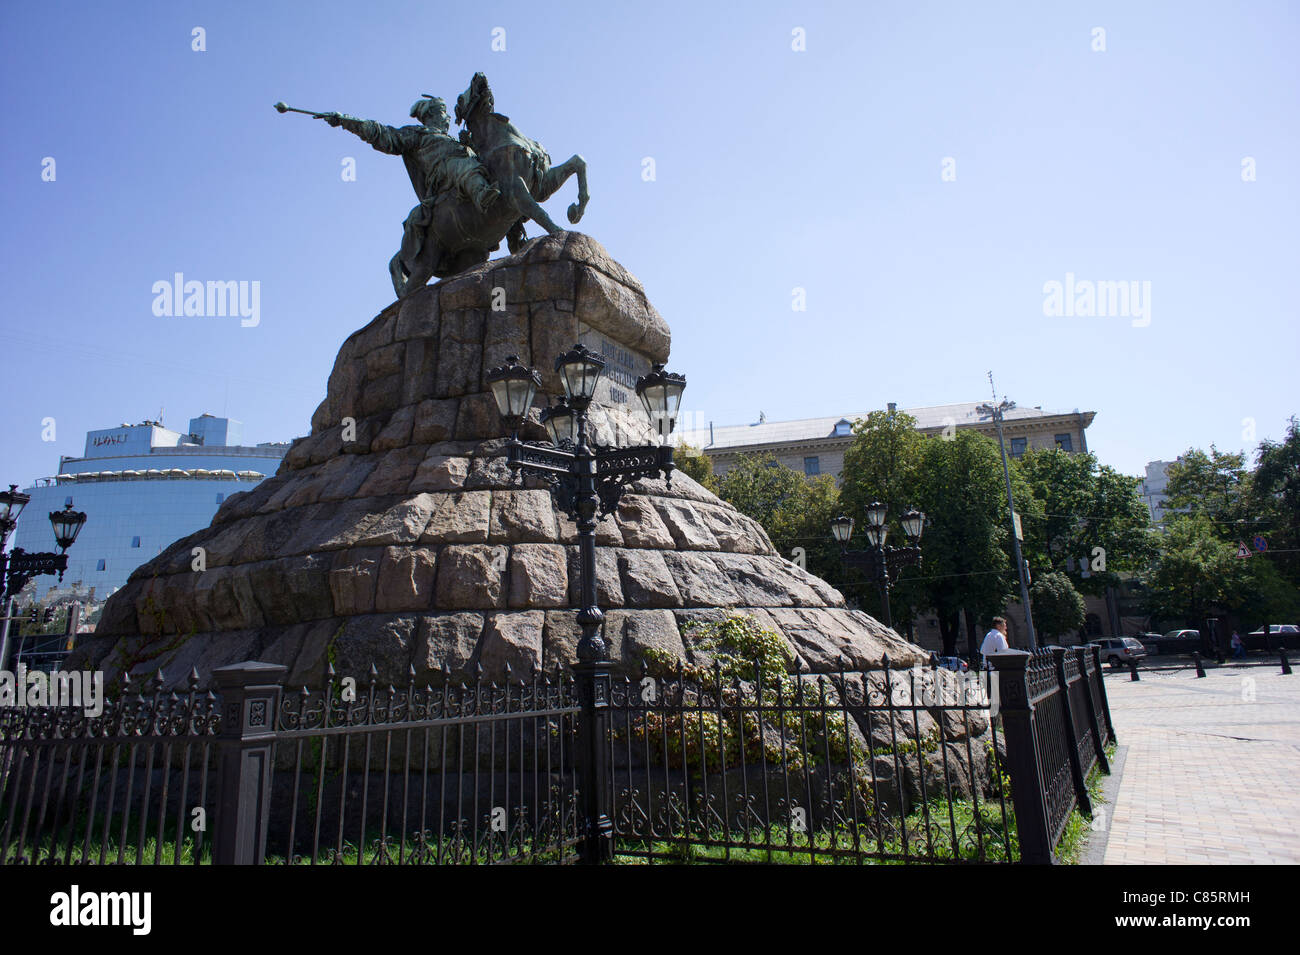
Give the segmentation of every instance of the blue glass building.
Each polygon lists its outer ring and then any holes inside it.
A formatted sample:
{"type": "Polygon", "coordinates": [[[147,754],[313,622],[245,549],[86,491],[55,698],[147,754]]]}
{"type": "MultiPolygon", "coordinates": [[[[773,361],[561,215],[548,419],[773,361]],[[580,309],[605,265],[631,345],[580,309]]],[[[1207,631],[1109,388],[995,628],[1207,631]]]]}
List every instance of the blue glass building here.
{"type": "MultiPolygon", "coordinates": [[[[242,447],[242,423],[205,414],[190,420],[187,435],[151,421],[88,432],[83,457],[61,457],[58,474],[23,490],[32,497],[20,517],[11,543],[28,551],[57,551],[47,515],[69,503],[88,517],[75,545],[68,552],[69,563],[62,587],[94,588],[96,602],[124,584],[133,570],[178,539],[208,525],[225,497],[250,488],[276,471],[290,444],[270,443],[242,447]]],[[[54,575],[36,578],[24,593],[39,599],[58,581],[54,575]]]]}

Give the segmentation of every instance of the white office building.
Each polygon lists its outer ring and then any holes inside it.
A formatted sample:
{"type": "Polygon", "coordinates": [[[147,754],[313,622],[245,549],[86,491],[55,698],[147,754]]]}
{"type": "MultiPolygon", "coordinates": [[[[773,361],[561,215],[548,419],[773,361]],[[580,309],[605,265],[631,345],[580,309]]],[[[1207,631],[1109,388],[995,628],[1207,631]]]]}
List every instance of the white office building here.
{"type": "MultiPolygon", "coordinates": [[[[39,480],[23,491],[32,497],[19,519],[11,544],[29,551],[56,551],[48,515],[70,503],[88,518],[75,544],[68,550],[68,568],[61,587],[87,591],[93,587],[98,601],[125,583],[133,570],[177,540],[209,524],[225,497],[252,487],[276,471],[290,444],[269,443],[243,447],[241,422],[205,414],[190,420],[188,433],[175,432],[154,421],[88,432],[83,457],[61,457],[57,474],[39,480]]],[[[39,600],[50,587],[59,585],[55,576],[40,576],[29,585],[31,595],[39,600]]]]}

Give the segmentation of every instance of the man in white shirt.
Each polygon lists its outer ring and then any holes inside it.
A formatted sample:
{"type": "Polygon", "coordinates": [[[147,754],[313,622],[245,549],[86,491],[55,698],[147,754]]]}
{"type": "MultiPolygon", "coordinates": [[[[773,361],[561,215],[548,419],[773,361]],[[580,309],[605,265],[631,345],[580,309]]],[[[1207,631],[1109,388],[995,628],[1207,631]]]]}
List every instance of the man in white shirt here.
{"type": "Polygon", "coordinates": [[[1006,636],[1007,632],[1007,620],[1003,617],[997,616],[992,619],[993,629],[990,629],[984,638],[980,650],[981,655],[986,661],[989,655],[1005,651],[1010,649],[1006,636]]]}

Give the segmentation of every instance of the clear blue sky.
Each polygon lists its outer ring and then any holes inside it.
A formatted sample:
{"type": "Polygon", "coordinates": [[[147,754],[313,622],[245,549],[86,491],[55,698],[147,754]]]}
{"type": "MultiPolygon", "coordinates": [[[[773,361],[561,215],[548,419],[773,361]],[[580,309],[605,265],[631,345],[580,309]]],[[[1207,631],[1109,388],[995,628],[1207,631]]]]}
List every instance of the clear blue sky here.
{"type": "MultiPolygon", "coordinates": [[[[249,443],[305,434],[340,342],[393,299],[386,268],[413,196],[401,163],[316,120],[272,111],[274,100],[404,124],[410,103],[426,91],[453,101],[476,69],[487,72],[502,111],[560,160],[580,151],[590,163],[592,201],[582,226],[640,278],[674,332],[672,367],[688,375],[690,408],[719,423],[770,420],[985,399],[992,368],[1000,390],[1024,405],[1097,411],[1088,442],[1105,462],[1131,473],[1192,446],[1247,447],[1242,419],[1255,419],[1258,438],[1280,436],[1296,400],[1299,125],[1298,7],[1285,3],[902,4],[862,3],[64,3],[6,4],[0,13],[2,317],[6,414],[0,417],[5,483],[54,474],[59,454],[81,454],[84,431],[157,416],[178,429],[201,411],[241,418],[249,443]],[[193,279],[260,281],[262,321],[154,317],[152,285],[178,271],[193,279]],[[1043,284],[1077,279],[1151,282],[1151,320],[1044,316],[1043,284]],[[342,182],[341,161],[355,156],[359,180],[342,182]],[[1242,182],[1242,157],[1255,158],[1258,181],[1242,182]],[[206,29],[206,53],[190,50],[193,27],[206,29]],[[57,441],[42,442],[42,418],[56,418],[57,441]],[[791,310],[793,288],[806,289],[807,312],[791,310]],[[41,181],[43,157],[56,159],[56,181],[41,181]],[[957,181],[941,181],[943,158],[955,158],[957,181]],[[505,28],[506,51],[491,50],[493,27],[505,28]],[[643,181],[642,158],[654,157],[658,179],[643,181]],[[1106,52],[1093,52],[1093,27],[1105,28],[1106,52]],[[791,50],[793,28],[806,31],[806,52],[791,50]]],[[[558,220],[575,192],[572,183],[547,206],[558,220]]]]}

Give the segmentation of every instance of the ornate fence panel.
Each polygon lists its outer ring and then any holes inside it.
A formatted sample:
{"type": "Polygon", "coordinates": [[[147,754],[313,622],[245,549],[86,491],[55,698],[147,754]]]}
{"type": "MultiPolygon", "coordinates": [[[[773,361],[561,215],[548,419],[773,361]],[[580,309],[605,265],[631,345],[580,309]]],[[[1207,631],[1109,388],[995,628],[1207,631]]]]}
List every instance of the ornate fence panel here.
{"type": "Polygon", "coordinates": [[[991,718],[986,684],[978,673],[963,677],[943,670],[889,670],[812,675],[784,673],[784,666],[755,661],[725,674],[720,666],[616,679],[611,693],[608,760],[616,855],[652,861],[951,862],[1015,861],[1014,825],[1002,788],[1000,731],[996,717],[991,718]]]}
{"type": "MultiPolygon", "coordinates": [[[[1094,717],[1098,725],[1099,738],[1103,747],[1108,746],[1115,738],[1105,687],[1100,658],[1100,648],[1094,644],[1090,646],[1079,648],[1086,661],[1086,671],[1088,675],[1088,683],[1093,704],[1094,717]]],[[[1110,772],[1108,766],[1105,772],[1110,772]]]]}
{"type": "Polygon", "coordinates": [[[277,768],[268,850],[270,861],[292,863],[464,864],[573,861],[586,826],[579,817],[575,766],[577,705],[572,679],[533,674],[524,682],[455,682],[447,674],[438,686],[417,686],[413,677],[401,688],[377,684],[373,678],[353,694],[331,672],[323,690],[284,694],[278,713],[275,760],[277,768]]]}
{"type": "Polygon", "coordinates": [[[215,692],[199,692],[196,673],[186,695],[163,692],[158,678],[148,693],[129,684],[93,718],[78,709],[0,707],[0,863],[284,863],[469,864],[525,861],[572,862],[586,828],[578,810],[574,753],[579,709],[571,678],[532,676],[522,682],[455,682],[445,673],[436,685],[391,686],[336,678],[331,671],[323,688],[290,692],[282,686],[285,667],[247,662],[213,672],[215,692]]]}
{"type": "Polygon", "coordinates": [[[199,863],[212,856],[208,828],[215,809],[215,739],[222,723],[215,694],[199,691],[195,673],[185,694],[163,693],[160,680],[146,687],[127,682],[116,699],[104,702],[100,714],[88,715],[86,709],[17,706],[0,708],[0,863],[121,864],[199,863]]]}

